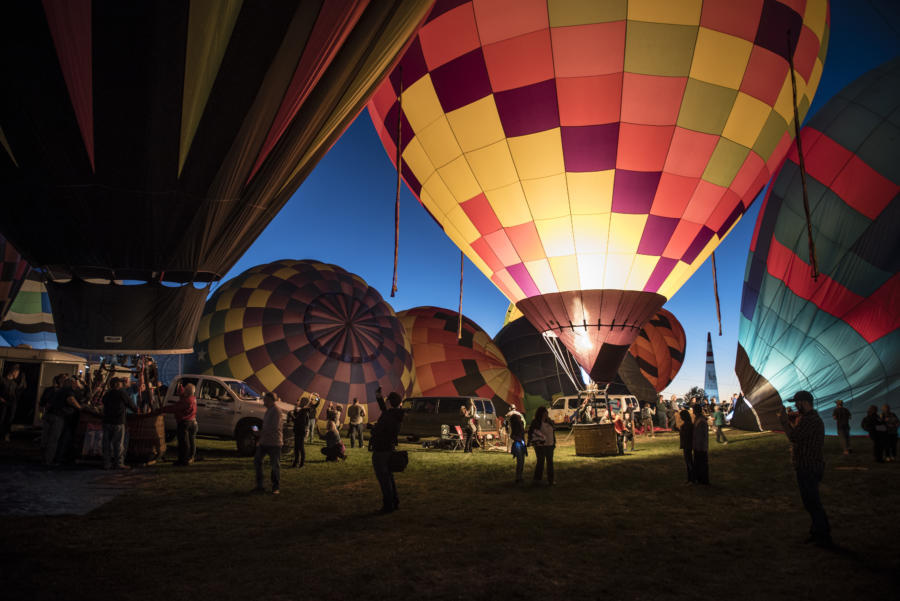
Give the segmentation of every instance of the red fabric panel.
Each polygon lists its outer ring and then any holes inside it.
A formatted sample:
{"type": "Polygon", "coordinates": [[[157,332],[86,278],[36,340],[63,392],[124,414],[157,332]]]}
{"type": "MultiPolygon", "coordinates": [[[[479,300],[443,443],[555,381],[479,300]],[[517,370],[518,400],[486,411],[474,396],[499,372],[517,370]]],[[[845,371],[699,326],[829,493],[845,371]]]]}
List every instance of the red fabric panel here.
{"type": "Polygon", "coordinates": [[[653,215],[676,218],[681,218],[700,180],[699,177],[686,177],[663,171],[650,212],[653,215]]]}
{"type": "Polygon", "coordinates": [[[462,203],[461,206],[466,214],[474,225],[482,235],[487,235],[502,228],[501,224],[485,195],[482,193],[475,197],[462,203]]]}
{"type": "Polygon", "coordinates": [[[576,126],[614,123],[619,121],[623,80],[623,73],[615,73],[590,77],[564,78],[557,78],[556,82],[560,122],[562,126],[576,126]]]}
{"type": "Polygon", "coordinates": [[[488,266],[493,272],[497,272],[504,267],[503,263],[499,260],[484,238],[480,238],[471,243],[471,247],[477,254],[488,266]]]}
{"type": "Polygon", "coordinates": [[[794,65],[796,70],[805,81],[809,81],[820,47],[820,41],[816,35],[805,25],[803,25],[794,55],[794,65]]]}
{"type": "Polygon", "coordinates": [[[760,46],[754,46],[741,84],[740,90],[764,102],[770,106],[774,106],[783,83],[788,73],[788,63],[780,56],[760,46]]]}
{"type": "Polygon", "coordinates": [[[555,28],[552,31],[553,53],[557,77],[576,77],[609,74],[622,72],[624,68],[626,22],[603,23],[555,28]]]}
{"type": "Polygon", "coordinates": [[[422,46],[422,52],[429,70],[433,69],[479,47],[478,31],[475,22],[475,16],[471,4],[467,3],[445,13],[433,21],[424,26],[420,31],[419,36],[422,46]]]}
{"type": "Polygon", "coordinates": [[[545,252],[535,226],[533,222],[529,222],[504,229],[509,239],[512,243],[522,261],[531,261],[545,259],[545,252]]]}
{"type": "Polygon", "coordinates": [[[861,305],[854,308],[843,318],[870,343],[900,328],[900,285],[900,274],[895,274],[861,305]]]}
{"type": "Polygon", "coordinates": [[[492,88],[496,92],[522,87],[553,79],[554,75],[553,55],[551,50],[549,29],[543,29],[532,33],[494,43],[483,48],[484,58],[492,88]]]}
{"type": "Polygon", "coordinates": [[[64,78],[89,159],[93,170],[95,170],[94,147],[93,98],[91,25],[91,0],[42,0],[50,31],[54,41],[64,78]]]}
{"type": "Polygon", "coordinates": [[[678,127],[676,127],[672,140],[669,154],[665,167],[665,171],[679,175],[698,178],[702,175],[719,139],[719,136],[697,132],[678,127]]]}
{"type": "Polygon", "coordinates": [[[473,2],[478,24],[478,31],[481,41],[485,45],[541,29],[546,28],[549,21],[546,0],[495,0],[473,2]]]}
{"type": "MultiPolygon", "coordinates": [[[[829,137],[809,127],[804,127],[801,131],[801,140],[804,151],[805,165],[807,173],[825,186],[830,187],[834,178],[850,160],[854,154],[829,137]]],[[[788,156],[795,164],[799,162],[797,147],[795,143],[791,148],[788,156]]]]}
{"type": "Polygon", "coordinates": [[[625,73],[623,82],[622,101],[622,122],[658,125],[672,125],[676,123],[681,106],[687,79],[686,77],[670,77],[625,73]]]}
{"type": "Polygon", "coordinates": [[[639,125],[622,122],[619,129],[618,148],[616,168],[637,171],[662,171],[667,158],[675,126],[639,125]]]}
{"type": "Polygon", "coordinates": [[[707,28],[738,37],[753,42],[755,39],[764,0],[742,0],[738,2],[712,2],[704,3],[700,25],[707,28]]]}
{"type": "Polygon", "coordinates": [[[866,163],[858,156],[854,155],[836,178],[831,187],[847,204],[864,215],[871,220],[876,219],[885,208],[900,191],[900,187],[887,179],[866,163]]]}
{"type": "Polygon", "coordinates": [[[668,258],[679,259],[683,256],[701,230],[704,225],[685,220],[682,220],[672,235],[668,244],[661,256],[668,258]]]}
{"type": "Polygon", "coordinates": [[[726,188],[701,180],[698,185],[693,197],[685,210],[683,217],[684,219],[700,223],[706,223],[708,219],[710,208],[718,205],[725,192],[726,188]]]}

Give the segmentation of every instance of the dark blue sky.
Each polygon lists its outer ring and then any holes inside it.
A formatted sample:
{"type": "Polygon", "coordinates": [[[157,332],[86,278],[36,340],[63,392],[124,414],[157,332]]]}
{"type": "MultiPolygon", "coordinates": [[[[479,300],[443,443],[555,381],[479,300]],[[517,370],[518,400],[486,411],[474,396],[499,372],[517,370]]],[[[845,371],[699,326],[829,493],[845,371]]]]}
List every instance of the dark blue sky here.
{"type": "MultiPolygon", "coordinates": [[[[335,264],[366,279],[397,311],[427,304],[454,309],[458,308],[460,252],[404,186],[401,196],[400,258],[398,294],[390,299],[393,253],[393,206],[397,175],[375,132],[367,111],[363,111],[270,225],[226,277],[230,278],[250,267],[282,258],[312,259],[335,264]]],[[[831,35],[823,76],[808,118],[837,92],[864,72],[900,54],[900,0],[833,0],[831,7],[831,35]]],[[[733,369],[737,344],[740,298],[747,252],[760,203],[759,198],[716,251],[724,335],[713,337],[720,393],[723,397],[739,389],[733,369]]],[[[683,393],[694,385],[703,386],[706,332],[717,332],[711,270],[708,260],[666,305],[682,323],[687,334],[687,358],[669,391],[683,393]]],[[[463,312],[493,336],[501,328],[509,301],[466,258],[463,312]]]]}

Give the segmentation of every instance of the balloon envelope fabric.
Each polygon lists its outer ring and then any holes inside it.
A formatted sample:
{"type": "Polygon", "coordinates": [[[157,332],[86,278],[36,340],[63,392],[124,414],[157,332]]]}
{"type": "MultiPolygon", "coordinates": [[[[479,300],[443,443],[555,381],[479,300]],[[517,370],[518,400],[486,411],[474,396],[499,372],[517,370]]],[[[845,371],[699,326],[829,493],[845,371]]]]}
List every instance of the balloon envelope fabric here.
{"type": "Polygon", "coordinates": [[[374,391],[381,385],[385,395],[393,391],[407,396],[412,382],[412,359],[404,329],[391,308],[376,290],[359,277],[339,267],[310,260],[281,260],[252,268],[225,283],[208,301],[199,327],[196,347],[199,371],[245,380],[259,391],[273,391],[288,402],[296,402],[300,396],[316,393],[327,401],[345,404],[356,398],[367,405],[369,420],[379,416],[374,391]]]}
{"type": "Polygon", "coordinates": [[[812,280],[797,152],[791,152],[768,194],[757,221],[746,268],[742,299],[738,353],[735,368],[744,393],[755,409],[764,428],[778,427],[775,412],[799,390],[810,390],[830,432],[835,430],[834,420],[830,419],[836,400],[841,399],[854,416],[850,423],[856,431],[868,405],[896,401],[900,380],[900,240],[897,227],[900,222],[900,126],[896,117],[900,108],[900,59],[895,59],[857,79],[828,102],[801,132],[812,226],[820,275],[812,280]]]}
{"type": "Polygon", "coordinates": [[[5,318],[0,325],[0,338],[11,347],[25,345],[37,349],[56,349],[58,345],[49,297],[41,280],[42,276],[34,271],[30,271],[10,306],[5,318]]]}
{"type": "Polygon", "coordinates": [[[420,307],[399,312],[398,316],[410,338],[415,370],[413,396],[480,396],[494,401],[497,412],[505,413],[507,405],[513,405],[520,410],[524,408],[522,386],[510,370],[502,353],[487,334],[473,320],[463,317],[462,338],[457,338],[459,314],[455,311],[433,307],[420,307]]]}
{"type": "Polygon", "coordinates": [[[16,250],[4,237],[0,236],[0,259],[2,263],[0,267],[0,320],[5,319],[6,314],[24,281],[29,271],[29,265],[16,250]]]}
{"type": "Polygon", "coordinates": [[[793,134],[794,113],[788,56],[796,68],[799,118],[806,114],[822,73],[829,27],[827,0],[753,0],[615,1],[479,0],[437,3],[394,72],[375,93],[367,108],[392,161],[400,145],[404,180],[448,236],[541,331],[553,331],[597,383],[609,381],[639,330],[693,273],[746,210],[788,150],[793,134]]]}
{"type": "Polygon", "coordinates": [[[647,379],[657,392],[661,392],[670,384],[677,374],[684,360],[686,347],[686,336],[682,326],[672,313],[661,308],[642,329],[628,351],[636,360],[641,373],[647,379]]]}

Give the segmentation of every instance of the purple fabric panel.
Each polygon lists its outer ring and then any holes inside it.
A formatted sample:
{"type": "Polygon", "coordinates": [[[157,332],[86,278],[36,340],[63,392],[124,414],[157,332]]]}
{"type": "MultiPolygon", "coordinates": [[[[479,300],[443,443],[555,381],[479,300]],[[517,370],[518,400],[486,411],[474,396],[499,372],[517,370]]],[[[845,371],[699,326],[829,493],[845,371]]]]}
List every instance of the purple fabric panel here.
{"type": "Polygon", "coordinates": [[[431,71],[432,82],[444,112],[448,113],[489,95],[492,91],[482,49],[477,48],[431,71]]]}
{"type": "Polygon", "coordinates": [[[522,136],[556,128],[560,125],[555,81],[551,79],[531,85],[496,93],[495,100],[506,137],[522,136]]]}
{"type": "Polygon", "coordinates": [[[802,26],[802,17],[790,7],[775,0],[765,0],[755,41],[756,44],[765,48],[787,60],[788,54],[788,32],[790,32],[790,49],[796,50],[802,26]]]}
{"type": "Polygon", "coordinates": [[[615,176],[612,207],[612,212],[627,214],[642,214],[649,213],[661,176],[661,172],[641,172],[625,170],[616,170],[615,176]]]}
{"type": "Polygon", "coordinates": [[[447,12],[461,5],[471,1],[472,0],[437,0],[434,5],[430,14],[426,19],[425,23],[428,23],[447,12]]]}
{"type": "Polygon", "coordinates": [[[673,269],[677,264],[679,260],[661,257],[658,262],[648,281],[643,290],[646,292],[657,292],[673,269]]]}
{"type": "Polygon", "coordinates": [[[740,202],[724,222],[717,232],[718,237],[723,237],[728,230],[741,216],[746,211],[740,202]]]}
{"type": "Polygon", "coordinates": [[[409,48],[390,75],[390,79],[395,95],[399,93],[400,75],[402,71],[403,90],[405,90],[422,77],[427,74],[428,70],[422,49],[420,40],[417,35],[411,43],[409,48]]]}
{"type": "Polygon", "coordinates": [[[540,295],[541,291],[537,287],[523,263],[507,266],[507,270],[517,284],[522,290],[525,293],[526,297],[530,297],[540,295]]]}
{"type": "Polygon", "coordinates": [[[561,127],[561,134],[566,172],[588,172],[615,169],[619,129],[619,123],[597,125],[561,127]]]}
{"type": "Polygon", "coordinates": [[[404,163],[401,171],[403,179],[404,179],[417,198],[421,195],[421,191],[422,187],[421,184],[407,164],[404,163]]]}
{"type": "MultiPolygon", "coordinates": [[[[385,128],[392,141],[397,144],[397,120],[399,112],[399,103],[395,102],[385,117],[384,122],[385,128]]],[[[413,137],[415,133],[404,112],[402,115],[401,133],[402,141],[401,152],[406,148],[413,137]]],[[[392,162],[396,157],[390,156],[392,162]]]]}
{"type": "Polygon", "coordinates": [[[694,239],[690,246],[685,252],[681,259],[683,261],[687,263],[692,263],[711,239],[716,232],[705,226],[704,226],[694,239]]]}
{"type": "Polygon", "coordinates": [[[658,256],[662,254],[669,242],[672,235],[680,222],[677,218],[662,217],[650,214],[644,228],[642,236],[637,252],[644,255],[658,256]]]}

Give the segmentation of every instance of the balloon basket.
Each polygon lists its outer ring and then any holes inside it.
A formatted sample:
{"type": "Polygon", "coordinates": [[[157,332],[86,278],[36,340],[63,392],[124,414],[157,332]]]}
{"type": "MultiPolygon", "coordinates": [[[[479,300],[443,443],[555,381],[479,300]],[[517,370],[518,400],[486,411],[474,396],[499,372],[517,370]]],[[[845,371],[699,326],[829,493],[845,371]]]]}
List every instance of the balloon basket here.
{"type": "Polygon", "coordinates": [[[615,427],[611,424],[577,424],[572,426],[575,442],[575,455],[580,456],[612,456],[617,454],[615,427]]]}

